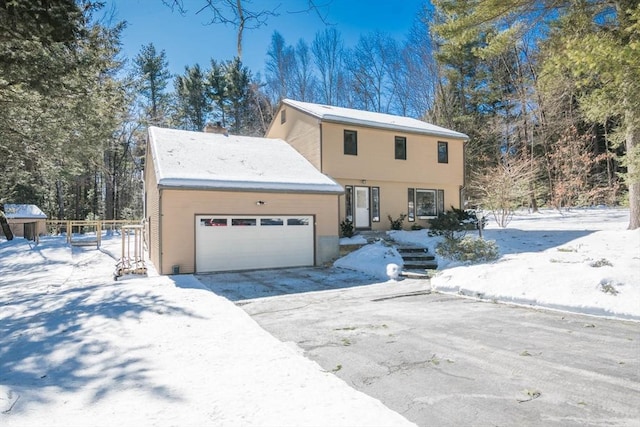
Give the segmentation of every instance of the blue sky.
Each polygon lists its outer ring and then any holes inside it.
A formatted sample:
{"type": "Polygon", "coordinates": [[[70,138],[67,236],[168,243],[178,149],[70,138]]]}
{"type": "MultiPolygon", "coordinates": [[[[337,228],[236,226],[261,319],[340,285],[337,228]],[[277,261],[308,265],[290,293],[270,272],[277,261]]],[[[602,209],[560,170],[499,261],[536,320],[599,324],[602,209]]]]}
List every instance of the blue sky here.
{"type": "MultiPolygon", "coordinates": [[[[205,4],[205,0],[183,0],[190,12],[183,16],[164,5],[161,0],[107,0],[104,12],[116,21],[127,21],[128,25],[123,34],[123,55],[129,58],[135,57],[143,45],[152,42],[158,50],[165,50],[170,71],[175,74],[183,74],[185,66],[198,64],[207,69],[212,58],[218,61],[232,59],[236,54],[236,31],[234,27],[220,24],[206,25],[212,16],[207,9],[196,16],[195,12],[205,4]]],[[[400,41],[404,40],[424,0],[317,0],[316,4],[328,4],[322,10],[328,22],[340,32],[347,46],[355,46],[360,36],[375,30],[387,32],[400,41]]],[[[282,34],[287,44],[295,45],[301,37],[310,44],[317,32],[327,27],[315,13],[291,13],[306,9],[308,0],[253,0],[250,5],[254,8],[270,9],[277,8],[278,16],[270,17],[266,26],[259,29],[249,29],[244,31],[243,62],[255,74],[260,73],[264,76],[264,65],[273,32],[277,31],[282,34]]]]}

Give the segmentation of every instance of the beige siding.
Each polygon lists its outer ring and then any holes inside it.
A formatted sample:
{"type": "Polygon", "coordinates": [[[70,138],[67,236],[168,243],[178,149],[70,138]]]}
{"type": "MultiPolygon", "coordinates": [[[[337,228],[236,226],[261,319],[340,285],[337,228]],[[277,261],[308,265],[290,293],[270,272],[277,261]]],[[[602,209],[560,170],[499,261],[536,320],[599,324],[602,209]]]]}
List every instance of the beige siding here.
{"type": "MultiPolygon", "coordinates": [[[[380,187],[380,221],[370,223],[373,230],[388,230],[390,226],[388,215],[395,219],[402,213],[406,214],[408,210],[407,192],[409,188],[433,190],[444,190],[444,208],[460,207],[460,190],[464,184],[464,141],[459,139],[442,138],[420,134],[399,132],[362,126],[354,126],[330,122],[319,124],[317,118],[283,104],[272,124],[267,136],[284,139],[293,146],[317,168],[342,185],[380,187]],[[357,131],[358,151],[356,156],[344,154],[344,129],[357,131]],[[406,137],[407,160],[395,160],[395,136],[406,137]],[[448,163],[438,163],[438,141],[448,142],[448,163]],[[280,124],[280,116],[282,108],[286,109],[286,123],[280,124]]],[[[339,221],[345,220],[345,198],[341,195],[339,203],[339,221]]],[[[415,223],[427,227],[427,220],[417,218],[415,223]]],[[[408,228],[413,224],[405,220],[404,227],[408,228]]]]}
{"type": "Polygon", "coordinates": [[[435,185],[463,185],[463,141],[408,133],[331,123],[323,123],[323,172],[344,184],[343,180],[354,179],[361,179],[394,182],[408,182],[429,183],[435,185]],[[344,155],[344,129],[357,130],[357,155],[344,155]],[[394,150],[395,136],[406,137],[407,160],[396,160],[394,150]],[[445,164],[437,163],[437,141],[448,141],[449,162],[445,164]]]}
{"type": "Polygon", "coordinates": [[[321,130],[319,120],[311,116],[300,111],[282,104],[276,116],[274,118],[271,126],[267,133],[266,137],[271,138],[279,138],[285,140],[291,145],[319,170],[322,171],[320,151],[320,134],[321,130]],[[281,123],[281,116],[283,108],[286,112],[286,119],[285,123],[281,123]]]}
{"type": "MultiPolygon", "coordinates": [[[[365,185],[359,180],[341,180],[340,182],[343,186],[347,185],[354,186],[376,187],[380,188],[380,221],[371,223],[371,230],[390,230],[389,214],[394,219],[398,218],[401,214],[407,214],[408,210],[408,189],[411,188],[433,190],[444,190],[444,208],[449,210],[451,206],[459,207],[460,197],[460,186],[453,184],[432,183],[418,182],[395,182],[368,180],[365,185]]],[[[415,222],[404,221],[403,228],[408,229],[414,224],[418,224],[426,228],[428,224],[426,219],[416,218],[415,222]]],[[[346,217],[345,208],[345,199],[342,195],[340,198],[340,216],[339,221],[343,221],[346,217]]]]}
{"type": "Polygon", "coordinates": [[[149,146],[147,146],[147,152],[145,162],[145,199],[147,230],[146,228],[150,260],[159,272],[161,268],[160,247],[160,193],[158,187],[151,151],[149,146]]]}
{"type": "Polygon", "coordinates": [[[318,258],[320,254],[327,254],[326,247],[319,247],[319,242],[325,242],[329,238],[335,240],[335,251],[337,255],[338,217],[338,196],[333,195],[243,192],[165,189],[162,192],[162,261],[161,274],[171,274],[173,265],[179,266],[181,273],[193,273],[195,269],[195,215],[203,214],[238,215],[315,215],[316,264],[320,264],[328,260],[318,258]],[[264,201],[265,205],[256,205],[258,200],[264,201]]]}

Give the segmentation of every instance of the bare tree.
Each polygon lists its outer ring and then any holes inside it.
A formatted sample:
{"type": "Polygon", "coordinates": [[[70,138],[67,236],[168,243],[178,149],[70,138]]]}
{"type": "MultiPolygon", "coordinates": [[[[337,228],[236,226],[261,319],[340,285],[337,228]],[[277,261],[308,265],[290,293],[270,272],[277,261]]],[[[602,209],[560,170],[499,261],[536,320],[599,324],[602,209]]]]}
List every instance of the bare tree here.
{"type": "Polygon", "coordinates": [[[404,110],[403,114],[415,117],[425,118],[428,112],[433,110],[436,89],[440,78],[437,61],[434,56],[433,41],[428,22],[421,18],[416,21],[410,30],[407,40],[402,53],[401,69],[392,74],[398,101],[404,110]]]}
{"type": "Polygon", "coordinates": [[[360,38],[358,43],[348,56],[346,63],[353,90],[356,94],[356,107],[379,112],[389,112],[390,105],[394,102],[394,87],[391,77],[392,64],[399,60],[398,48],[396,42],[387,34],[380,32],[374,32],[360,38]]]}
{"type": "Polygon", "coordinates": [[[330,105],[338,105],[338,91],[340,75],[340,70],[343,64],[343,42],[340,33],[334,28],[327,28],[324,31],[317,33],[312,44],[311,48],[316,66],[320,76],[320,101],[330,105]]]}
{"type": "Polygon", "coordinates": [[[295,59],[294,49],[287,45],[283,37],[279,32],[275,31],[272,36],[271,43],[267,53],[268,58],[265,66],[265,70],[267,85],[273,102],[276,103],[290,95],[290,91],[289,86],[293,79],[293,71],[295,59]]]}
{"type": "MultiPolygon", "coordinates": [[[[256,29],[265,25],[270,17],[278,16],[277,7],[271,10],[267,9],[260,9],[247,6],[254,3],[250,0],[203,0],[200,7],[194,14],[199,14],[205,11],[209,11],[213,17],[209,20],[209,24],[230,24],[236,28],[237,34],[237,53],[238,58],[242,59],[242,49],[243,33],[245,29],[256,29]]],[[[172,10],[177,9],[182,15],[186,14],[185,4],[185,0],[162,0],[165,5],[169,6],[172,10]]]]}
{"type": "Polygon", "coordinates": [[[315,96],[315,90],[317,85],[317,81],[313,71],[313,62],[310,49],[307,43],[303,39],[299,39],[294,51],[295,55],[294,59],[293,80],[291,90],[291,96],[296,99],[302,101],[311,102],[316,101],[315,96]]]}
{"type": "Polygon", "coordinates": [[[497,224],[501,227],[506,227],[510,221],[516,209],[526,204],[530,193],[530,185],[535,170],[532,171],[530,160],[525,156],[511,157],[507,155],[502,162],[490,168],[476,171],[472,174],[472,178],[468,188],[472,204],[484,210],[488,210],[492,213],[497,224]]]}

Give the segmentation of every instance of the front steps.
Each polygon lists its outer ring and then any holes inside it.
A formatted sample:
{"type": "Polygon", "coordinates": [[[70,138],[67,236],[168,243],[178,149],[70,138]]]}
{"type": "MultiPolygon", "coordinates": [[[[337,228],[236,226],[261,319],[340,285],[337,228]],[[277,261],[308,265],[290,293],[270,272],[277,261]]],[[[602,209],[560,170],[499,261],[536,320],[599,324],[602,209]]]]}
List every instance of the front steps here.
{"type": "MultiPolygon", "coordinates": [[[[389,246],[394,246],[401,256],[403,260],[403,270],[401,275],[404,277],[420,279],[429,279],[435,272],[438,266],[435,256],[429,253],[429,249],[422,246],[414,246],[396,242],[390,239],[386,231],[359,231],[358,234],[364,237],[368,244],[381,240],[386,242],[389,246]]],[[[343,256],[365,245],[366,244],[357,244],[353,245],[341,245],[340,255],[343,256]]]]}
{"type": "Polygon", "coordinates": [[[422,247],[397,245],[396,248],[403,259],[404,266],[402,275],[406,277],[417,278],[428,278],[431,276],[430,271],[436,270],[438,266],[435,256],[429,253],[427,248],[422,247]]]}

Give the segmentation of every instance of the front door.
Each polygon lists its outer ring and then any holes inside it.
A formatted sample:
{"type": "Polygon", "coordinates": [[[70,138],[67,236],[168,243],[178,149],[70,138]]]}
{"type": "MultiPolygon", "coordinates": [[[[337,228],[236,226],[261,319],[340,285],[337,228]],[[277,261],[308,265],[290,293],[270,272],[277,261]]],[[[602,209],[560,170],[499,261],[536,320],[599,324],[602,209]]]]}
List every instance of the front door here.
{"type": "Polygon", "coordinates": [[[355,215],[354,228],[370,228],[370,215],[369,208],[370,210],[369,193],[369,187],[355,187],[355,215]]]}

